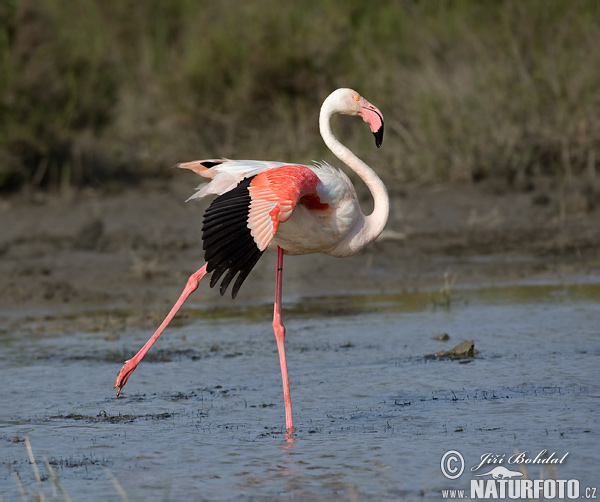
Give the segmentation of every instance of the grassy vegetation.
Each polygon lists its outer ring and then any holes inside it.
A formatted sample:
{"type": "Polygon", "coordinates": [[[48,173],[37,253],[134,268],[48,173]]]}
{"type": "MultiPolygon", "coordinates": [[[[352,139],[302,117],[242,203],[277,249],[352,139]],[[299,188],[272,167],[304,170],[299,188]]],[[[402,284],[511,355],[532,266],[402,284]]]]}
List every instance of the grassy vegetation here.
{"type": "Polygon", "coordinates": [[[0,189],[9,190],[22,186],[76,186],[162,175],[176,162],[206,157],[228,157],[307,161],[328,156],[317,131],[317,112],[324,97],[337,86],[355,87],[383,111],[387,123],[383,148],[375,156],[372,140],[363,128],[338,120],[345,141],[390,179],[424,181],[473,180],[499,176],[512,184],[538,172],[556,177],[595,176],[600,160],[600,4],[594,0],[469,1],[465,0],[408,1],[320,0],[289,2],[218,0],[77,0],[1,0],[0,5],[0,189]]]}

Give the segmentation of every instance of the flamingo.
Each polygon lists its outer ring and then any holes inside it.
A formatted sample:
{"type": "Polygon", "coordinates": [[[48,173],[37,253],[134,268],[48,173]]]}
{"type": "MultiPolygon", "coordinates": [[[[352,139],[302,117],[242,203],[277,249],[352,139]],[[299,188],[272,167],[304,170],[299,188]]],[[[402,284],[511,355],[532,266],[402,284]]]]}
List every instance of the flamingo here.
{"type": "Polygon", "coordinates": [[[289,382],[284,344],[286,331],[281,317],[283,254],[295,255],[322,253],[341,258],[355,254],[377,238],[384,228],[389,215],[389,197],[385,186],[377,174],[337,139],[331,130],[330,119],[336,113],[361,117],[370,127],[377,147],[381,146],[384,129],[382,113],[353,89],[343,88],[334,91],[324,101],[320,111],[319,125],[322,138],[333,154],[360,177],[368,187],[374,200],[373,212],[366,216],[362,213],[354,187],[345,173],[322,161],[311,166],[267,161],[217,159],[201,160],[178,164],[180,168],[188,169],[211,181],[197,188],[197,192],[188,199],[199,199],[209,195],[217,195],[204,214],[202,232],[205,265],[191,275],[180,297],[155,333],[135,356],[125,362],[118,374],[114,385],[118,395],[139,363],[204,276],[211,273],[210,286],[214,287],[221,279],[219,294],[223,295],[236,275],[231,297],[235,298],[243,282],[267,248],[277,250],[273,326],[280,361],[284,398],[286,426],[289,436],[294,432],[289,382]]]}

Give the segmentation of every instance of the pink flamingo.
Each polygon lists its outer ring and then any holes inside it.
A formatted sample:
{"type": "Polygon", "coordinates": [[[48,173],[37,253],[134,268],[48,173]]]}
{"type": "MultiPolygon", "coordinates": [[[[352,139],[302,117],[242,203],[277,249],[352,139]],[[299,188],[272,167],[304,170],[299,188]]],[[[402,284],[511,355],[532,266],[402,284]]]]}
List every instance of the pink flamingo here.
{"type": "Polygon", "coordinates": [[[222,296],[236,275],[232,290],[233,298],[267,247],[277,249],[276,283],[273,324],[279,355],[283,385],[286,425],[289,434],[293,433],[291,401],[284,343],[285,330],[281,317],[283,255],[323,253],[336,257],[345,257],[355,254],[379,236],[388,220],[389,200],[386,188],[375,172],[336,139],[331,130],[330,119],[334,113],[359,116],[368,124],[375,137],[376,147],[382,144],[384,126],[382,113],[354,90],[341,88],[328,95],[321,108],[319,123],[321,136],[329,149],[364,181],[374,198],[374,210],[368,217],[362,213],[354,187],[346,175],[324,162],[311,166],[264,161],[200,160],[177,165],[211,180],[189,198],[201,198],[207,195],[218,195],[204,214],[202,233],[206,264],[190,277],[180,297],[161,325],[140,351],[123,365],[114,384],[118,395],[145,354],[158,338],[190,294],[195,290],[204,275],[212,272],[210,286],[214,287],[225,273],[219,288],[222,296]]]}

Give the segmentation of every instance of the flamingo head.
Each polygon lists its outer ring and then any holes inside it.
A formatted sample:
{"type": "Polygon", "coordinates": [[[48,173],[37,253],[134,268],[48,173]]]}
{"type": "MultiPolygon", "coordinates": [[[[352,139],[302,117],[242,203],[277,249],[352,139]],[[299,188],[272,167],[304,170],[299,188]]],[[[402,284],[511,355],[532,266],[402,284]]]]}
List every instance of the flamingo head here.
{"type": "Polygon", "coordinates": [[[351,89],[345,88],[340,88],[330,94],[323,104],[323,108],[328,107],[331,113],[337,113],[349,115],[360,116],[369,126],[374,135],[376,145],[379,149],[382,143],[384,130],[384,125],[383,116],[380,110],[365,99],[357,92],[351,89]]]}

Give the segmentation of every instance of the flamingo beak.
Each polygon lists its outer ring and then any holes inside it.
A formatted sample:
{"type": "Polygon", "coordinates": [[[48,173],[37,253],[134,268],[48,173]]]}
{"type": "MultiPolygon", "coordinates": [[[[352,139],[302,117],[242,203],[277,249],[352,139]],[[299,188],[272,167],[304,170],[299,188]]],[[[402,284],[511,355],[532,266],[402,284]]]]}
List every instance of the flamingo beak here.
{"type": "Polygon", "coordinates": [[[360,115],[363,119],[370,127],[375,139],[375,143],[378,148],[381,146],[383,140],[384,128],[383,114],[374,106],[362,98],[362,102],[360,104],[360,115]]]}
{"type": "Polygon", "coordinates": [[[382,120],[380,128],[377,131],[373,133],[375,138],[375,143],[378,149],[381,145],[383,140],[384,129],[384,125],[382,120]]]}

